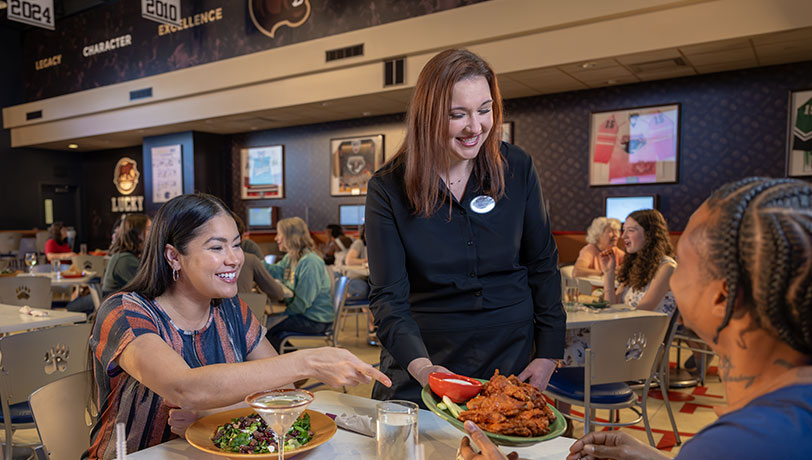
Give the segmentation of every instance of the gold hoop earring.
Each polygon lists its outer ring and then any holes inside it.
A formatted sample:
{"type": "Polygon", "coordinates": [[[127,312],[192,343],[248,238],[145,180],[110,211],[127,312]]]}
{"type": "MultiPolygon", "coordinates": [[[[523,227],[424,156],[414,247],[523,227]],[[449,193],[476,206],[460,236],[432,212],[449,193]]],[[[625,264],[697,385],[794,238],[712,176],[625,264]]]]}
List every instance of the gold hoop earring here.
{"type": "Polygon", "coordinates": [[[177,269],[173,269],[172,276],[174,281],[178,281],[179,275],[179,270],[177,269]]]}

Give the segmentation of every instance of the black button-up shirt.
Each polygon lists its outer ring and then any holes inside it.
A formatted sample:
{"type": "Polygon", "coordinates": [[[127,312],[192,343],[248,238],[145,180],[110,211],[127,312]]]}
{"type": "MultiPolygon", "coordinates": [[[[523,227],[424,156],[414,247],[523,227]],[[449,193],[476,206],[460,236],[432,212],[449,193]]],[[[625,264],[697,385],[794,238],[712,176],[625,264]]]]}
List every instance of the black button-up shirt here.
{"type": "MultiPolygon", "coordinates": [[[[427,317],[446,318],[462,313],[467,318],[478,311],[493,313],[497,310],[523,304],[533,309],[523,317],[534,322],[535,356],[555,359],[563,356],[566,317],[561,302],[561,281],[558,269],[558,252],[553,238],[536,171],[530,157],[515,146],[502,144],[502,154],[506,162],[506,194],[489,213],[480,214],[471,210],[470,201],[482,193],[476,173],[471,174],[461,202],[452,198],[452,212],[449,219],[448,195],[438,211],[428,218],[414,215],[405,192],[402,167],[375,176],[369,181],[366,205],[366,233],[370,271],[370,301],[382,344],[403,368],[418,357],[430,357],[420,335],[427,317]],[[420,325],[414,316],[423,318],[420,325]]],[[[488,314],[488,321],[492,326],[494,315],[488,314]]]]}

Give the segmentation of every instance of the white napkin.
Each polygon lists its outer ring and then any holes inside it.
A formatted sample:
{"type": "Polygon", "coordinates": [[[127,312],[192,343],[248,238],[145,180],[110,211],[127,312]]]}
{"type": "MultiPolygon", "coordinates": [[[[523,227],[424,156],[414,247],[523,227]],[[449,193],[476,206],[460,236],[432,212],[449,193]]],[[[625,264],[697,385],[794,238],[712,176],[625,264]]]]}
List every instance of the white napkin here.
{"type": "Polygon", "coordinates": [[[30,315],[36,317],[44,317],[49,315],[49,312],[44,310],[34,309],[27,305],[24,306],[19,309],[19,314],[23,314],[30,315]]]}
{"type": "Polygon", "coordinates": [[[343,413],[336,416],[335,421],[338,427],[367,436],[372,437],[376,437],[376,424],[372,417],[360,415],[343,413]]]}

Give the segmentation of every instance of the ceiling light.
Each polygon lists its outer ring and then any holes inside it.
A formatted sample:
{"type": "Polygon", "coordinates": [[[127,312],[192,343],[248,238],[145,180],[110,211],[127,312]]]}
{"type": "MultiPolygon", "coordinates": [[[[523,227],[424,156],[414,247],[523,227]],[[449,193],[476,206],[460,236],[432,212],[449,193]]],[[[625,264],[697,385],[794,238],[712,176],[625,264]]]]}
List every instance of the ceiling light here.
{"type": "Polygon", "coordinates": [[[362,113],[363,116],[368,116],[372,115],[372,112],[368,111],[365,111],[363,112],[362,113]]]}
{"type": "Polygon", "coordinates": [[[7,6],[7,2],[0,0],[0,9],[6,9],[8,5],[7,6]]]}
{"type": "Polygon", "coordinates": [[[72,143],[70,144],[69,144],[66,146],[70,149],[77,149],[79,148],[78,144],[72,143]]]}
{"type": "Polygon", "coordinates": [[[327,102],[322,102],[321,105],[322,107],[326,107],[331,103],[327,102]]]}
{"type": "Polygon", "coordinates": [[[255,126],[251,126],[250,129],[252,130],[256,130],[259,129],[255,126]]]}
{"type": "Polygon", "coordinates": [[[586,62],[582,64],[581,63],[581,68],[586,69],[591,69],[596,67],[598,65],[594,62],[586,62]]]}
{"type": "Polygon", "coordinates": [[[617,82],[617,80],[611,79],[609,81],[608,79],[606,83],[610,85],[618,83],[617,82]]]}

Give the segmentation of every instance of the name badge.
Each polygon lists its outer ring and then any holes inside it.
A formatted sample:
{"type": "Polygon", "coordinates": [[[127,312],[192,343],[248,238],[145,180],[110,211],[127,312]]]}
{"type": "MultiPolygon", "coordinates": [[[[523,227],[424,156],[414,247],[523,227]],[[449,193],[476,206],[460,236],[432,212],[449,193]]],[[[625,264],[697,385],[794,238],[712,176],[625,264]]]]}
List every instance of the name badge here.
{"type": "Polygon", "coordinates": [[[480,214],[487,213],[494,209],[495,205],[495,201],[492,197],[485,195],[481,195],[472,199],[470,205],[470,209],[474,212],[480,214]]]}

